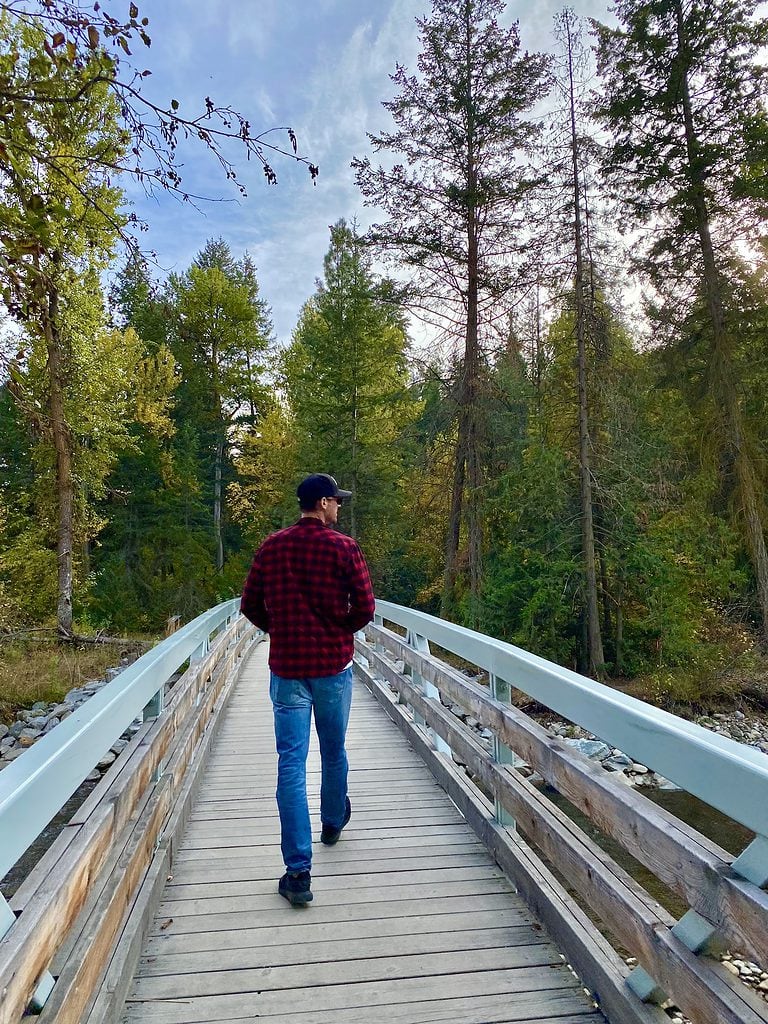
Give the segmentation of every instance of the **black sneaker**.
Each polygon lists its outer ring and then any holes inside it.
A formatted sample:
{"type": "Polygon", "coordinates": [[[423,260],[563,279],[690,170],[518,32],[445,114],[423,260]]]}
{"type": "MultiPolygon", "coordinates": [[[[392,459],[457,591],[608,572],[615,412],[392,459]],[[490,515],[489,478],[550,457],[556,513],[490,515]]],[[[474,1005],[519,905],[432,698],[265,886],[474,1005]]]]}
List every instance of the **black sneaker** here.
{"type": "Polygon", "coordinates": [[[334,845],[340,837],[342,831],[349,821],[351,816],[351,805],[348,796],[346,799],[346,810],[344,819],[342,825],[338,828],[323,823],[321,835],[321,842],[325,845],[334,845]]]}
{"type": "Polygon", "coordinates": [[[286,872],[280,880],[278,888],[279,894],[289,901],[293,905],[305,905],[313,900],[313,895],[310,888],[311,878],[309,870],[302,872],[286,872]]]}

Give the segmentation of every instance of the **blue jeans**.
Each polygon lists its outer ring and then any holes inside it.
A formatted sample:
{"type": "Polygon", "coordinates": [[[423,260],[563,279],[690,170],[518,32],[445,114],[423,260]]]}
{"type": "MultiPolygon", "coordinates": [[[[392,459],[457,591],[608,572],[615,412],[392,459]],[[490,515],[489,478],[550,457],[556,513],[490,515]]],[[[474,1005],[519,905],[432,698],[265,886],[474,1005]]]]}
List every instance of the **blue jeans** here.
{"type": "Polygon", "coordinates": [[[278,767],[277,800],[281,826],[281,847],[286,870],[296,872],[310,870],[312,858],[311,828],[306,789],[306,762],[309,746],[311,717],[313,709],[321,756],[321,822],[336,828],[342,827],[346,809],[348,762],[344,744],[352,697],[352,667],[332,676],[301,679],[287,679],[271,673],[270,696],[273,705],[278,767]]]}

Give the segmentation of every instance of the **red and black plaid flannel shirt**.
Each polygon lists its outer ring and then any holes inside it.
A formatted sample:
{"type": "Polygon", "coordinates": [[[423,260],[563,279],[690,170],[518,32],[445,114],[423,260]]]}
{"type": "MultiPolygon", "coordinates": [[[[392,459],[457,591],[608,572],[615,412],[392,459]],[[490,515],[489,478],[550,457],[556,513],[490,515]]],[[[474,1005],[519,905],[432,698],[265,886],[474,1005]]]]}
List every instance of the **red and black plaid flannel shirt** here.
{"type": "Polygon", "coordinates": [[[352,659],[354,650],[353,635],[373,618],[375,602],[367,566],[359,546],[355,540],[326,526],[318,519],[307,517],[267,538],[256,552],[242,594],[241,611],[251,621],[270,635],[269,666],[275,674],[287,678],[309,678],[333,675],[343,670],[352,659]]]}

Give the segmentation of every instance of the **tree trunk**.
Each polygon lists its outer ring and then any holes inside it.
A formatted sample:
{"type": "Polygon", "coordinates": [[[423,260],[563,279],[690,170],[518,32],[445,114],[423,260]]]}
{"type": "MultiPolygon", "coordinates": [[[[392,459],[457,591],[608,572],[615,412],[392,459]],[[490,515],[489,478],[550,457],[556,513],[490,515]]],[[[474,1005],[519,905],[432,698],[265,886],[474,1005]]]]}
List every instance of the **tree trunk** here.
{"type": "Polygon", "coordinates": [[[540,289],[540,283],[537,278],[536,286],[535,309],[535,348],[534,377],[536,413],[537,421],[540,430],[542,422],[543,380],[544,357],[542,339],[542,333],[540,289]]]}
{"type": "Polygon", "coordinates": [[[584,600],[586,627],[588,672],[600,678],[604,671],[604,657],[599,617],[592,496],[591,449],[589,429],[587,382],[585,286],[581,216],[581,195],[578,166],[578,140],[576,126],[571,26],[566,14],[564,25],[567,32],[574,215],[574,231],[576,270],[574,286],[577,355],[579,466],[582,552],[584,580],[584,600]]]}
{"type": "MultiPolygon", "coordinates": [[[[353,325],[352,348],[352,439],[351,462],[351,487],[353,494],[350,511],[350,532],[352,537],[356,539],[358,534],[357,523],[356,501],[358,497],[358,445],[359,423],[359,396],[357,371],[358,367],[357,325],[353,325]]],[[[355,280],[354,285],[357,291],[359,281],[355,280]]]]}
{"type": "Polygon", "coordinates": [[[450,618],[453,612],[458,562],[458,556],[463,508],[466,461],[466,432],[460,408],[457,443],[454,459],[452,492],[446,536],[446,549],[443,592],[441,602],[441,617],[450,618]]]}
{"type": "MultiPolygon", "coordinates": [[[[72,632],[73,557],[74,535],[74,494],[72,442],[64,408],[65,363],[58,323],[59,315],[59,296],[56,284],[49,276],[45,281],[46,300],[42,304],[42,323],[48,356],[49,394],[49,417],[56,457],[56,485],[58,518],[57,535],[58,592],[57,609],[58,632],[65,637],[72,632]]],[[[53,254],[52,263],[58,263],[58,254],[53,254]]]]}
{"type": "Polygon", "coordinates": [[[357,517],[355,505],[355,500],[359,492],[357,472],[354,468],[351,476],[350,487],[354,496],[350,501],[350,535],[356,540],[358,535],[357,521],[357,517]]]}
{"type": "Polygon", "coordinates": [[[222,468],[224,453],[224,436],[219,436],[216,446],[214,477],[214,500],[213,519],[214,535],[216,547],[216,568],[219,573],[223,570],[224,560],[221,523],[222,517],[222,468]]]}
{"type": "Polygon", "coordinates": [[[724,432],[723,447],[733,459],[737,492],[744,516],[747,545],[755,574],[762,619],[763,642],[768,642],[768,553],[758,497],[758,488],[754,467],[745,435],[733,356],[733,338],[727,327],[723,297],[723,283],[717,264],[712,239],[700,145],[694,124],[689,83],[690,61],[680,0],[675,1],[677,28],[678,56],[681,66],[681,83],[687,158],[691,185],[691,196],[703,265],[703,283],[712,332],[711,372],[714,391],[719,404],[724,432]]]}
{"type": "MultiPolygon", "coordinates": [[[[467,278],[465,347],[461,385],[459,389],[458,431],[451,510],[447,534],[445,575],[442,608],[442,614],[448,614],[454,602],[462,518],[464,514],[467,528],[467,548],[470,594],[470,625],[478,625],[482,566],[483,535],[482,522],[482,471],[479,447],[480,441],[478,400],[480,363],[478,322],[479,260],[477,208],[477,156],[473,117],[473,97],[471,93],[471,76],[468,76],[466,103],[467,114],[466,175],[468,197],[466,229],[467,235],[467,278]],[[469,503],[465,502],[464,487],[469,489],[469,503]]],[[[470,70],[473,59],[473,30],[471,4],[465,3],[465,25],[466,37],[465,68],[470,70]]]]}
{"type": "Polygon", "coordinates": [[[610,645],[610,638],[612,622],[610,603],[610,597],[608,579],[607,565],[604,551],[601,545],[598,553],[598,557],[600,568],[600,577],[602,601],[602,612],[603,616],[602,629],[602,635],[605,640],[606,636],[610,645]]]}

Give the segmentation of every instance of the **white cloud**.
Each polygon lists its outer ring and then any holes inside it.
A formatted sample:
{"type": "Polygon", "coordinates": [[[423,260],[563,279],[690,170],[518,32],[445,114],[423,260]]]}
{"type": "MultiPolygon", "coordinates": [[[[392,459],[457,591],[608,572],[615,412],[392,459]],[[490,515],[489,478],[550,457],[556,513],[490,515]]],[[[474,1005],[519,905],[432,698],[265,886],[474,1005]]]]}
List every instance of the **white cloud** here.
{"type": "MultiPolygon", "coordinates": [[[[223,235],[238,254],[247,247],[258,264],[263,296],[273,307],[276,330],[282,341],[289,338],[302,304],[312,294],[328,244],[328,226],[342,217],[356,217],[364,230],[376,216],[363,206],[349,161],[368,152],[366,132],[378,132],[389,126],[389,115],[380,104],[395,93],[389,77],[398,62],[415,69],[419,44],[414,18],[429,12],[430,0],[314,0],[225,0],[178,0],[170,9],[166,0],[145,0],[141,9],[151,17],[154,43],[147,66],[153,67],[152,90],[191,103],[207,94],[242,109],[257,127],[288,123],[296,129],[300,150],[321,167],[317,187],[312,186],[306,169],[275,156],[274,163],[280,182],[276,188],[265,185],[259,164],[232,153],[250,197],[240,204],[205,206],[205,217],[166,198],[157,205],[139,205],[152,226],[148,241],[159,253],[161,265],[184,268],[208,237],[223,235]]],[[[533,50],[550,46],[552,18],[560,0],[544,0],[534,5],[516,1],[508,6],[505,21],[520,17],[523,47],[533,50]]],[[[235,196],[218,167],[199,146],[182,146],[185,181],[196,193],[235,196]]],[[[596,0],[582,0],[576,12],[606,18],[606,6],[596,0]]],[[[272,138],[287,146],[287,137],[272,138]]]]}

